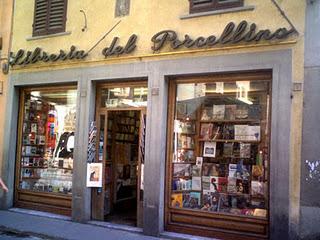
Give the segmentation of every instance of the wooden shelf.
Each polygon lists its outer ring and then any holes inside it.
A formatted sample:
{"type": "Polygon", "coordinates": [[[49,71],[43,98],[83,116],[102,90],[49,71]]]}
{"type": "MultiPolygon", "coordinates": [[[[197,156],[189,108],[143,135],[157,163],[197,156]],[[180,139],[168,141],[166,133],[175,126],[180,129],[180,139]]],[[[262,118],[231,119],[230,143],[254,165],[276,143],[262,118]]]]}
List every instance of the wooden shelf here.
{"type": "Polygon", "coordinates": [[[238,119],[230,120],[224,119],[218,120],[220,119],[215,119],[213,120],[200,120],[200,123],[259,123],[262,121],[259,119],[238,119]]]}
{"type": "Polygon", "coordinates": [[[47,145],[43,144],[21,144],[24,146],[33,146],[40,147],[44,147],[47,145]]]}
{"type": "Polygon", "coordinates": [[[22,177],[22,180],[36,180],[40,179],[40,177],[22,177]]]}
{"type": "Polygon", "coordinates": [[[189,135],[196,135],[196,133],[178,133],[176,134],[189,135]]]}
{"type": "Polygon", "coordinates": [[[44,157],[44,154],[35,154],[33,155],[21,155],[21,157],[44,157]]]}
{"type": "Polygon", "coordinates": [[[172,193],[180,193],[187,192],[196,191],[197,192],[198,191],[199,193],[199,190],[194,190],[190,189],[188,190],[172,190],[172,193]]]}
{"type": "Polygon", "coordinates": [[[186,162],[174,162],[174,161],[171,163],[176,164],[196,164],[196,161],[186,162]]]}
{"type": "Polygon", "coordinates": [[[197,141],[202,142],[222,142],[229,143],[227,142],[234,143],[256,143],[256,144],[260,143],[260,139],[259,141],[255,140],[242,140],[226,139],[220,139],[208,140],[200,139],[197,141]]]}
{"type": "Polygon", "coordinates": [[[188,148],[182,147],[178,147],[177,151],[178,150],[195,150],[195,148],[188,148]]]}
{"type": "Polygon", "coordinates": [[[23,168],[38,169],[46,169],[49,167],[43,167],[29,166],[20,166],[23,168]]]}
{"type": "Polygon", "coordinates": [[[174,179],[178,178],[185,179],[192,179],[192,176],[173,176],[174,179]]]}

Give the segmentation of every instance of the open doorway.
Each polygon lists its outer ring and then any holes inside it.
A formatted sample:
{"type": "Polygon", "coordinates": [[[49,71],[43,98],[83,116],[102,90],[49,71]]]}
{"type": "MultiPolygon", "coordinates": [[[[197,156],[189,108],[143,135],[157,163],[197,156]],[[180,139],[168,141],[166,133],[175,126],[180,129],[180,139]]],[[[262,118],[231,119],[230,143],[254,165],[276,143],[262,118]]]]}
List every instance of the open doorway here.
{"type": "Polygon", "coordinates": [[[127,87],[122,85],[118,87],[114,85],[98,88],[97,109],[96,115],[97,133],[97,151],[96,162],[103,163],[103,181],[102,188],[94,188],[92,191],[92,219],[105,221],[110,223],[141,227],[143,224],[143,187],[144,149],[146,113],[147,93],[147,89],[144,84],[127,87]]]}
{"type": "Polygon", "coordinates": [[[107,160],[105,168],[107,178],[106,184],[106,188],[111,197],[105,201],[111,201],[107,204],[111,207],[106,209],[105,220],[109,222],[134,226],[137,224],[137,195],[139,172],[138,173],[139,157],[139,152],[140,120],[140,111],[134,110],[125,110],[121,111],[112,111],[108,112],[107,127],[107,143],[106,150],[107,160]]]}

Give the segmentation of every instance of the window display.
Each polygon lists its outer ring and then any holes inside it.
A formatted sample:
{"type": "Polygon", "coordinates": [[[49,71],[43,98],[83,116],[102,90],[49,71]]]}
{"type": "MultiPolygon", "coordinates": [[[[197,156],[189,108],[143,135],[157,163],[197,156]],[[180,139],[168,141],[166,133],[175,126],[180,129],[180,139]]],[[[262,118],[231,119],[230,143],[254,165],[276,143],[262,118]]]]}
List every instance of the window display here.
{"type": "Polygon", "coordinates": [[[176,84],[176,91],[173,127],[173,143],[169,167],[169,175],[172,182],[170,187],[171,195],[170,208],[188,209],[211,212],[251,217],[268,218],[268,180],[269,146],[269,101],[270,81],[263,80],[257,81],[231,81],[219,82],[181,83],[176,84]]]}
{"type": "Polygon", "coordinates": [[[45,192],[49,192],[67,194],[71,194],[72,190],[73,154],[74,146],[75,125],[76,111],[76,98],[77,94],[76,90],[41,90],[37,91],[24,91],[22,134],[21,159],[19,189],[45,192]]]}
{"type": "Polygon", "coordinates": [[[148,91],[147,87],[141,86],[138,86],[134,87],[120,87],[104,89],[101,92],[101,107],[114,108],[119,108],[138,107],[136,108],[142,107],[146,107],[147,105],[147,95],[148,91]]]}

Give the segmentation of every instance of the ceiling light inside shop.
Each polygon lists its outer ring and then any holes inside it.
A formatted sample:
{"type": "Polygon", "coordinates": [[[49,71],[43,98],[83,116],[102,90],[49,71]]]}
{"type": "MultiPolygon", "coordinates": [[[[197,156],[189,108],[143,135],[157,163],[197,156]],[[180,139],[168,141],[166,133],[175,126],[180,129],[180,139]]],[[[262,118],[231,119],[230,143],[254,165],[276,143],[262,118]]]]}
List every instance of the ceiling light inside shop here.
{"type": "Polygon", "coordinates": [[[216,88],[215,92],[218,93],[223,94],[224,92],[224,82],[216,82],[216,88]]]}

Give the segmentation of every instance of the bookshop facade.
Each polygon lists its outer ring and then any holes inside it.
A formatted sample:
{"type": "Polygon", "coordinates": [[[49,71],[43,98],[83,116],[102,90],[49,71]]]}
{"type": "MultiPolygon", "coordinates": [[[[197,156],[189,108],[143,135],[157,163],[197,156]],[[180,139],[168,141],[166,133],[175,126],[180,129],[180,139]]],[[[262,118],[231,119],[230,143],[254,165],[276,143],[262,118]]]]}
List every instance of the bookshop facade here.
{"type": "Polygon", "coordinates": [[[145,234],[158,235],[165,230],[226,239],[241,236],[241,239],[272,239],[289,238],[289,192],[290,130],[292,71],[292,50],[279,50],[214,56],[204,56],[139,62],[133,63],[35,72],[12,73],[9,88],[8,111],[6,115],[6,146],[5,164],[7,169],[3,174],[15,187],[14,194],[6,196],[6,207],[16,206],[70,215],[74,221],[87,221],[91,219],[118,223],[131,224],[142,228],[145,234]],[[96,163],[102,163],[102,188],[87,188],[88,148],[92,123],[96,122],[96,163]],[[132,215],[123,216],[122,208],[132,215]]]}

